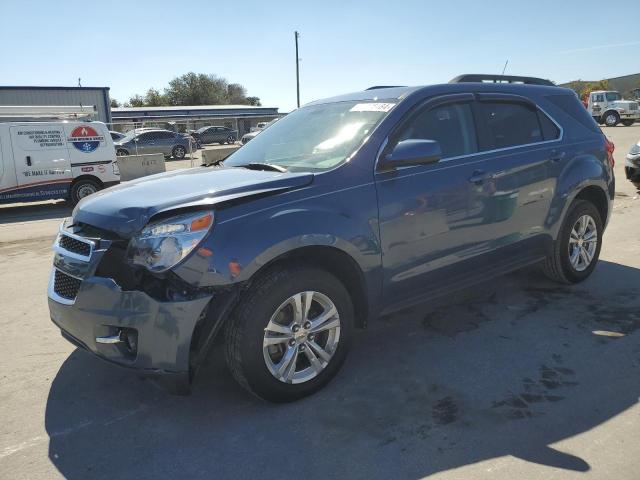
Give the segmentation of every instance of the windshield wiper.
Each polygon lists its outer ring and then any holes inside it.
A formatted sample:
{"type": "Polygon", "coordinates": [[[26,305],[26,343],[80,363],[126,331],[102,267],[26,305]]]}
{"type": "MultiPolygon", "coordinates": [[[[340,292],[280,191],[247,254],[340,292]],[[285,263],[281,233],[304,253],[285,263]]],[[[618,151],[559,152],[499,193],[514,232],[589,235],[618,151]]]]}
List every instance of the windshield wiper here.
{"type": "Polygon", "coordinates": [[[287,169],[284,167],[279,165],[268,163],[260,163],[256,162],[254,163],[250,163],[242,165],[238,165],[238,167],[247,168],[247,169],[256,170],[276,171],[279,172],[287,172],[287,169]]]}

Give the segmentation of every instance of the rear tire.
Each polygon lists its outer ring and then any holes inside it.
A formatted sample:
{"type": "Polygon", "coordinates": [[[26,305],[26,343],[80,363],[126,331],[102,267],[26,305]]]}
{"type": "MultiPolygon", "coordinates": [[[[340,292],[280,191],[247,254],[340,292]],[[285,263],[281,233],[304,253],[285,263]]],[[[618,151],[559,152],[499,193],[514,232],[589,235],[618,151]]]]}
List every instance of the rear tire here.
{"type": "Polygon", "coordinates": [[[621,124],[622,123],[625,126],[632,126],[634,124],[635,120],[622,120],[621,124]]]}
{"type": "Polygon", "coordinates": [[[552,252],[542,264],[542,269],[547,277],[559,283],[570,284],[581,282],[590,276],[598,261],[602,241],[603,225],[599,210],[591,202],[584,200],[576,200],[570,207],[559,233],[558,237],[554,243],[552,252]],[[582,219],[586,219],[587,229],[580,234],[581,223],[582,219]],[[573,253],[578,252],[576,264],[573,253]],[[593,240],[595,240],[595,246],[591,251],[593,240]],[[580,250],[584,249],[584,257],[580,250]]]}
{"type": "Polygon", "coordinates": [[[75,206],[80,200],[102,189],[102,187],[97,181],[85,178],[75,181],[72,185],[70,191],[70,199],[71,203],[75,206]]]}
{"type": "Polygon", "coordinates": [[[312,394],[322,388],[337,374],[347,355],[352,335],[354,319],[353,306],[347,290],[337,278],[325,271],[303,266],[285,268],[275,268],[260,276],[243,296],[239,305],[230,319],[226,331],[226,359],[231,372],[238,383],[257,397],[273,402],[290,402],[312,394]],[[324,316],[328,319],[321,322],[318,330],[312,323],[324,316]],[[295,304],[299,310],[309,312],[295,315],[295,304]],[[287,356],[294,360],[286,362],[287,356]]]}
{"type": "Polygon", "coordinates": [[[185,158],[186,154],[186,150],[183,146],[179,145],[175,147],[174,147],[172,151],[172,156],[176,159],[180,160],[185,158]]]}

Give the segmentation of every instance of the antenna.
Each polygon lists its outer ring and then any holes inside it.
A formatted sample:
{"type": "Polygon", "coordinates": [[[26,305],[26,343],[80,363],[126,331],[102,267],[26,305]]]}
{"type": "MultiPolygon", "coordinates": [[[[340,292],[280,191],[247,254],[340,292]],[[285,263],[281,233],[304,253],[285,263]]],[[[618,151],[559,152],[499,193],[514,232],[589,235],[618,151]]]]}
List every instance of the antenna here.
{"type": "Polygon", "coordinates": [[[507,59],[504,65],[501,75],[504,75],[505,72],[508,64],[509,60],[507,59]]]}
{"type": "Polygon", "coordinates": [[[81,87],[81,79],[82,78],[78,77],[78,87],[81,87]]]}

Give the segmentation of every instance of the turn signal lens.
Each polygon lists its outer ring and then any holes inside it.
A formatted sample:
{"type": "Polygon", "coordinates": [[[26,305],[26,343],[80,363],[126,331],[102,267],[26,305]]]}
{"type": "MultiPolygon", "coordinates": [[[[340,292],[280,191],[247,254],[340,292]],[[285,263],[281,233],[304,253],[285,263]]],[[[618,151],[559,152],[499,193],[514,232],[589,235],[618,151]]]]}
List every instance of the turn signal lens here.
{"type": "Polygon", "coordinates": [[[210,227],[213,221],[213,215],[210,213],[208,213],[203,216],[195,219],[191,222],[191,232],[207,229],[210,227]]]}

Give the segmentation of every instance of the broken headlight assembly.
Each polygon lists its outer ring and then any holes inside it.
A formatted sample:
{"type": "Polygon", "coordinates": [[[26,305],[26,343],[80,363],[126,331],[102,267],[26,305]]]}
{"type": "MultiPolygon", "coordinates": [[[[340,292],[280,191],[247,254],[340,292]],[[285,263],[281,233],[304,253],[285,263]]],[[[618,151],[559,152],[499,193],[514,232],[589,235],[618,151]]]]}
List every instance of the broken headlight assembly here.
{"type": "Polygon", "coordinates": [[[148,225],[136,236],[130,240],[127,251],[127,257],[130,263],[144,267],[153,272],[163,272],[175,266],[188,256],[203,240],[212,227],[214,218],[213,212],[207,211],[171,217],[148,225]]]}

